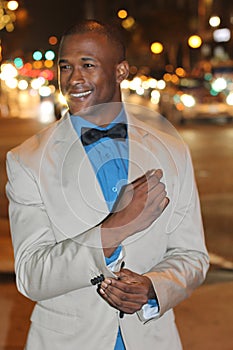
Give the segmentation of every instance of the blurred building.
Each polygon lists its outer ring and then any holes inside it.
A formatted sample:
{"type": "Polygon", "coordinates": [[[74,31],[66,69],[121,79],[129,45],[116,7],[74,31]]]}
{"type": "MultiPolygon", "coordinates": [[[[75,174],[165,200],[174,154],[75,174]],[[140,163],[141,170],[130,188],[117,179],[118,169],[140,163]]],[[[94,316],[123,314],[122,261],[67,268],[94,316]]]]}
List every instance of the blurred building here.
{"type": "MultiPolygon", "coordinates": [[[[4,30],[0,30],[2,42],[2,51],[3,59],[12,59],[17,56],[22,56],[27,60],[32,57],[32,52],[36,50],[46,51],[51,48],[48,39],[52,34],[59,38],[65,29],[79,18],[92,18],[117,22],[123,26],[128,48],[128,57],[130,64],[135,66],[146,74],[151,74],[158,78],[164,74],[164,66],[170,66],[175,68],[180,66],[190,70],[203,60],[211,60],[215,58],[221,60],[231,60],[233,53],[232,29],[233,23],[233,0],[227,0],[117,0],[113,1],[103,0],[89,0],[79,1],[73,0],[58,3],[54,0],[43,0],[37,1],[21,0],[19,9],[16,13],[17,18],[14,32],[8,33],[4,30]],[[226,28],[230,31],[230,40],[219,42],[213,41],[214,30],[226,28]],[[189,37],[195,34],[202,38],[202,45],[197,49],[193,49],[188,46],[189,37]],[[153,54],[150,49],[150,44],[155,41],[159,41],[163,46],[161,54],[153,54]],[[218,28],[212,28],[209,24],[209,18],[214,15],[218,15],[221,20],[218,28]],[[117,14],[120,9],[125,9],[127,13],[127,18],[119,18],[117,14]]],[[[56,44],[52,49],[57,50],[58,46],[56,44]]]]}

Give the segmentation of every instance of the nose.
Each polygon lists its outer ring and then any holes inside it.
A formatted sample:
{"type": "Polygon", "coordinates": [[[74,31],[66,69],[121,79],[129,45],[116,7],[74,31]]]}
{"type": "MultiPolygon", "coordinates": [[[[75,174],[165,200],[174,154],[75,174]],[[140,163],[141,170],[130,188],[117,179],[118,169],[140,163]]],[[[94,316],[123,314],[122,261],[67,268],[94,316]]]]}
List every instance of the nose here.
{"type": "Polygon", "coordinates": [[[70,78],[70,84],[73,86],[84,83],[84,78],[80,69],[79,68],[75,68],[77,69],[74,69],[70,78]]]}

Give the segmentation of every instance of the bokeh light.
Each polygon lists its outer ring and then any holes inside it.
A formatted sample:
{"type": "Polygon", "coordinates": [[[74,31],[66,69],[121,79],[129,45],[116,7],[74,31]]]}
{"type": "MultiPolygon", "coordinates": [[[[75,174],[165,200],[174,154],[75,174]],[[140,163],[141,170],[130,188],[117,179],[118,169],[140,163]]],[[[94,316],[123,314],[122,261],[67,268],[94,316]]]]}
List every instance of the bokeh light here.
{"type": "Polygon", "coordinates": [[[221,21],[219,17],[217,16],[213,16],[209,19],[209,23],[211,27],[216,27],[220,25],[221,21]]]}
{"type": "Polygon", "coordinates": [[[17,56],[14,60],[15,67],[18,69],[18,68],[22,68],[23,66],[23,62],[22,58],[18,57],[17,56]]]}
{"type": "Polygon", "coordinates": [[[129,30],[133,27],[135,23],[135,19],[133,17],[129,16],[129,17],[123,20],[122,23],[123,28],[127,29],[128,30],[129,30]]]}
{"type": "Polygon", "coordinates": [[[17,1],[12,1],[14,0],[10,1],[7,3],[7,5],[8,9],[12,11],[15,11],[18,7],[19,5],[17,1]]]}
{"type": "Polygon", "coordinates": [[[160,54],[163,50],[163,45],[159,42],[153,42],[150,47],[152,52],[152,53],[156,54],[160,54]]]}
{"type": "Polygon", "coordinates": [[[48,42],[49,40],[49,44],[52,45],[56,45],[58,42],[58,40],[56,36],[50,36],[48,42]]]}
{"type": "Polygon", "coordinates": [[[41,60],[43,56],[42,53],[43,52],[36,50],[38,51],[34,51],[33,54],[33,59],[37,61],[41,60]]]}
{"type": "Polygon", "coordinates": [[[188,45],[192,48],[199,48],[202,44],[202,40],[200,36],[196,35],[193,35],[189,37],[188,41],[188,45]]]}
{"type": "Polygon", "coordinates": [[[54,51],[50,50],[49,50],[45,52],[45,56],[46,60],[53,60],[55,58],[55,54],[54,51]]]}
{"type": "Polygon", "coordinates": [[[18,84],[18,88],[21,90],[26,90],[28,87],[28,82],[26,80],[22,79],[20,80],[19,80],[18,84]]]}
{"type": "Polygon", "coordinates": [[[125,19],[128,15],[127,11],[124,9],[120,9],[117,14],[120,19],[125,19]]]}

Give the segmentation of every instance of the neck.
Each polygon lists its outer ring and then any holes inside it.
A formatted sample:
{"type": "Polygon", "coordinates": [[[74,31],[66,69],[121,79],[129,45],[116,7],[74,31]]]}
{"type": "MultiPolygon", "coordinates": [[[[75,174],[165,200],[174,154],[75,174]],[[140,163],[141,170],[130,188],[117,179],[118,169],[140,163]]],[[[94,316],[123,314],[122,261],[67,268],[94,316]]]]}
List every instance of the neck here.
{"type": "Polygon", "coordinates": [[[119,114],[122,108],[122,102],[117,102],[119,103],[110,103],[102,104],[90,107],[78,113],[79,116],[88,121],[98,126],[105,127],[109,125],[119,114]]]}

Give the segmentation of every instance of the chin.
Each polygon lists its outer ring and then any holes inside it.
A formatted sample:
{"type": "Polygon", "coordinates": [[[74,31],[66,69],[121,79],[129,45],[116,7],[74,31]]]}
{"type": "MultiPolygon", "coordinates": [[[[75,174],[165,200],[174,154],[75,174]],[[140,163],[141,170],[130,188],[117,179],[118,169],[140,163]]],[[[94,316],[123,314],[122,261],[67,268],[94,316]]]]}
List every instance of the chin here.
{"type": "Polygon", "coordinates": [[[77,114],[81,114],[79,113],[85,114],[85,112],[89,109],[89,105],[80,104],[80,105],[77,106],[76,104],[76,106],[72,105],[72,106],[70,105],[69,107],[70,113],[74,115],[77,114]]]}

